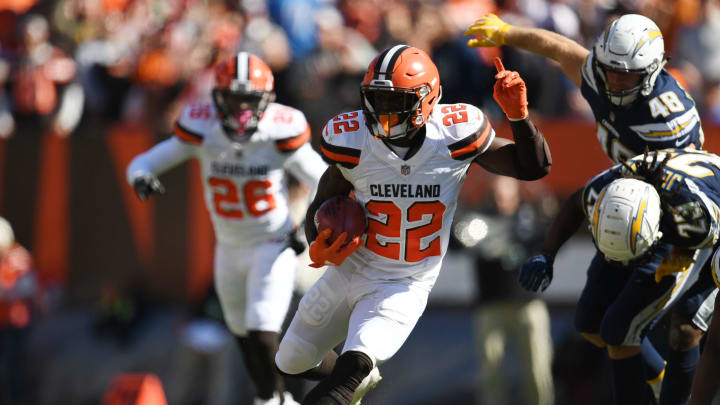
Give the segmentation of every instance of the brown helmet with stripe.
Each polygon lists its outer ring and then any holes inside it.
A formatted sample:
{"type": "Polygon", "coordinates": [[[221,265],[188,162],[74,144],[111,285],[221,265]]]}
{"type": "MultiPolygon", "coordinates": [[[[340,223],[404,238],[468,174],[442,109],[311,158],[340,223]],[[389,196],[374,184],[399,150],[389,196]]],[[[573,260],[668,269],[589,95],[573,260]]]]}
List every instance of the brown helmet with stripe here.
{"type": "Polygon", "coordinates": [[[255,55],[245,52],[239,52],[238,54],[219,63],[215,70],[215,84],[212,92],[213,100],[217,108],[225,133],[233,142],[246,142],[256,130],[260,119],[268,104],[274,100],[274,78],[271,70],[264,61],[255,55]]]}
{"type": "Polygon", "coordinates": [[[379,138],[396,139],[412,135],[426,123],[434,107],[442,96],[438,69],[428,55],[420,49],[405,45],[396,45],[383,50],[370,64],[361,85],[361,99],[366,123],[372,134],[379,138]]]}

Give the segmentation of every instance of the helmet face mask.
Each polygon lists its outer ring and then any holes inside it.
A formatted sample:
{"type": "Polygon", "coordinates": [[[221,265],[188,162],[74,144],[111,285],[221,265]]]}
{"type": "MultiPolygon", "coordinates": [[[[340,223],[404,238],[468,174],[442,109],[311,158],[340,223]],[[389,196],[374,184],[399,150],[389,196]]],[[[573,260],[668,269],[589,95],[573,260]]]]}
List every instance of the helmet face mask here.
{"type": "Polygon", "coordinates": [[[441,96],[441,87],[437,68],[428,55],[422,50],[405,45],[396,45],[381,52],[370,64],[360,87],[361,102],[366,124],[372,135],[377,138],[397,140],[410,139],[425,125],[441,96]]]}
{"type": "Polygon", "coordinates": [[[602,75],[605,86],[605,92],[607,97],[613,104],[623,106],[628,105],[635,101],[640,93],[648,77],[644,72],[637,72],[619,71],[611,67],[600,65],[602,71],[602,75]],[[627,83],[632,83],[629,87],[627,83]]]}
{"type": "Polygon", "coordinates": [[[264,92],[243,92],[233,91],[226,89],[216,89],[212,91],[213,100],[222,118],[222,125],[226,134],[232,141],[241,143],[248,141],[251,135],[257,130],[257,126],[262,115],[267,106],[272,100],[272,93],[264,92]]]}
{"type": "Polygon", "coordinates": [[[606,97],[613,105],[626,107],[630,105],[641,96],[647,96],[652,92],[657,78],[666,62],[664,58],[664,43],[662,35],[656,24],[651,20],[643,16],[634,14],[628,14],[619,18],[608,25],[603,33],[598,39],[593,51],[594,55],[594,69],[597,81],[603,84],[606,97]],[[608,80],[608,72],[625,75],[630,74],[641,76],[638,85],[631,88],[621,89],[613,89],[608,80]]]}
{"type": "Polygon", "coordinates": [[[247,142],[255,131],[266,108],[276,98],[273,91],[274,79],[270,68],[258,57],[241,51],[236,56],[220,63],[216,69],[215,78],[215,86],[212,92],[213,101],[217,109],[225,135],[233,142],[238,143],[247,142]]]}
{"type": "Polygon", "coordinates": [[[372,133],[385,133],[385,139],[395,139],[404,137],[424,124],[420,110],[420,106],[430,91],[425,85],[417,88],[410,88],[372,85],[361,85],[361,96],[364,112],[369,121],[370,126],[376,129],[372,133]]]}

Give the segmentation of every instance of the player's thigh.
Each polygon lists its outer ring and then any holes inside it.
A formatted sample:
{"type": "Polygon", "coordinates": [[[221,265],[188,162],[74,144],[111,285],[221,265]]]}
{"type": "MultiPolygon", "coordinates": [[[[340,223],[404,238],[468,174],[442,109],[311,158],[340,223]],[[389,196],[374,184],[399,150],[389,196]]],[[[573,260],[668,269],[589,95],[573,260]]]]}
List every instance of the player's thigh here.
{"type": "Polygon", "coordinates": [[[704,267],[700,270],[699,278],[679,299],[672,309],[673,314],[681,319],[686,320],[704,332],[706,332],[710,323],[714,310],[715,298],[718,291],[712,277],[712,271],[710,264],[710,260],[708,260],[704,267]]]}
{"type": "Polygon", "coordinates": [[[246,294],[247,277],[251,262],[247,260],[252,249],[217,244],[215,250],[214,273],[214,284],[223,312],[224,317],[229,329],[236,335],[242,336],[246,334],[245,322],[246,294]]]}
{"type": "Polygon", "coordinates": [[[578,331],[582,333],[597,333],[600,329],[605,313],[623,289],[627,281],[630,274],[626,269],[622,269],[606,262],[598,251],[592,260],[588,269],[586,282],[577,304],[575,319],[575,326],[578,331]]]}
{"type": "Polygon", "coordinates": [[[279,350],[276,356],[276,363],[279,369],[288,374],[299,374],[319,364],[327,353],[340,343],[346,336],[351,309],[348,303],[347,296],[349,278],[335,267],[326,271],[323,275],[308,291],[301,300],[297,310],[280,344],[279,350]]]}
{"type": "Polygon", "coordinates": [[[254,248],[246,285],[246,326],[248,330],[274,331],[279,333],[291,301],[297,262],[297,258],[293,250],[284,243],[263,243],[254,248]]]}
{"type": "Polygon", "coordinates": [[[376,364],[384,362],[394,355],[401,347],[411,332],[425,309],[429,291],[404,280],[400,282],[374,282],[373,291],[363,295],[356,301],[351,315],[347,338],[343,351],[359,351],[368,355],[376,364]]]}
{"type": "Polygon", "coordinates": [[[641,344],[642,339],[650,329],[677,301],[691,286],[690,280],[696,279],[697,275],[702,267],[704,259],[701,263],[691,266],[685,271],[668,275],[661,279],[659,283],[655,281],[655,272],[658,265],[646,265],[633,269],[626,286],[606,313],[600,331],[601,336],[607,344],[633,346],[641,344]]]}

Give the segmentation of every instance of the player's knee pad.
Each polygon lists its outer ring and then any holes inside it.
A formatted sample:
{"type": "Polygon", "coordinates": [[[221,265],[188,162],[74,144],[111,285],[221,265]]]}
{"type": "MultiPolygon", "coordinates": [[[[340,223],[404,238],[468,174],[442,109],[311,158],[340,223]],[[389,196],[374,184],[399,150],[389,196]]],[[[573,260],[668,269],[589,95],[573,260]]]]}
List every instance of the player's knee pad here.
{"type": "Polygon", "coordinates": [[[278,350],[275,357],[275,364],[280,372],[287,375],[293,375],[300,374],[316,366],[323,359],[318,357],[317,350],[315,346],[296,337],[286,335],[280,343],[278,350]]]}
{"type": "Polygon", "coordinates": [[[669,340],[669,345],[673,350],[686,351],[691,349],[698,345],[703,335],[703,331],[687,322],[685,323],[673,324],[670,329],[669,340]]]}

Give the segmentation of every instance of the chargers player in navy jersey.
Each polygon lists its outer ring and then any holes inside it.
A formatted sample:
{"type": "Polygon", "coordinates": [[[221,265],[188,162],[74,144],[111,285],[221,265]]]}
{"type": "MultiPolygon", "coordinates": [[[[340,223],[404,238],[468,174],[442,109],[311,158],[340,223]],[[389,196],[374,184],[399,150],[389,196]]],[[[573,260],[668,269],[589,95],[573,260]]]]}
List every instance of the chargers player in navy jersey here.
{"type": "MultiPolygon", "coordinates": [[[[491,13],[478,20],[467,30],[466,35],[475,35],[468,42],[469,47],[515,46],[557,61],[568,78],[579,87],[584,98],[588,101],[597,122],[597,138],[608,157],[616,164],[641,153],[647,148],[652,151],[667,148],[702,148],[704,137],[699,116],[692,98],[664,68],[666,62],[662,33],[653,21],[643,16],[632,14],[624,15],[610,23],[599,37],[593,49],[589,50],[568,38],[546,30],[511,26],[491,13]]],[[[692,321],[699,304],[708,301],[717,290],[709,279],[702,279],[699,286],[685,296],[673,311],[667,370],[649,341],[645,342],[643,356],[648,367],[653,370],[648,381],[657,393],[662,383],[663,404],[684,403],[687,399],[692,373],[699,357],[699,346],[705,327],[692,321]]]]}
{"type": "MultiPolygon", "coordinates": [[[[576,328],[590,341],[600,347],[606,348],[612,361],[613,385],[616,404],[643,404],[650,400],[650,393],[644,383],[646,375],[640,356],[646,334],[669,308],[686,304],[679,298],[702,285],[695,280],[711,276],[709,258],[718,239],[720,212],[720,157],[708,152],[689,149],[666,149],[637,157],[605,171],[595,177],[570,197],[553,223],[540,254],[529,259],[521,269],[520,283],[530,291],[546,290],[552,279],[554,257],[586,217],[598,252],[588,268],[586,285],[578,302],[575,320],[576,328]]],[[[701,302],[692,320],[694,324],[707,328],[715,296],[711,294],[708,300],[701,302]]],[[[682,401],[672,403],[687,403],[687,395],[682,401]]],[[[664,391],[660,403],[671,403],[663,399],[664,391]]]]}

